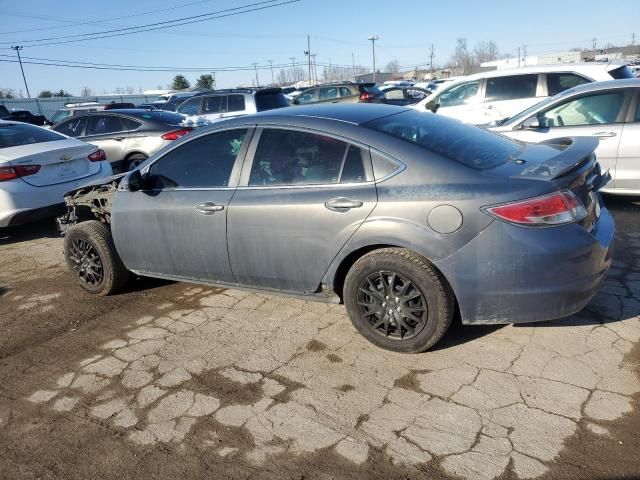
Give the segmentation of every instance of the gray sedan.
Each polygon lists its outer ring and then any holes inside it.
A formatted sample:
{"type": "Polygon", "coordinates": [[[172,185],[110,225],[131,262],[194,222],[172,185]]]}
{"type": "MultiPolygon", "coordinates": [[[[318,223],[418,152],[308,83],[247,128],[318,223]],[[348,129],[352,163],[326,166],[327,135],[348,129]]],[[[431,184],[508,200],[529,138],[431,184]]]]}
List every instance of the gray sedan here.
{"type": "Polygon", "coordinates": [[[443,336],[458,309],[464,325],[527,322],[563,317],[582,309],[597,291],[610,265],[614,223],[597,192],[607,181],[593,155],[597,140],[569,139],[542,145],[524,144],[445,117],[386,105],[335,105],[283,109],[224,121],[197,131],[158,153],[132,173],[72,191],[65,197],[69,213],[58,220],[65,235],[65,258],[71,273],[86,291],[104,296],[122,289],[130,273],[161,278],[293,294],[310,300],[343,301],[354,325],[367,339],[384,348],[402,352],[423,352],[443,336]]]}
{"type": "Polygon", "coordinates": [[[510,137],[529,142],[540,142],[556,138],[570,136],[588,136],[600,139],[596,153],[603,169],[609,169],[614,180],[602,191],[609,194],[640,195],[640,79],[629,79],[585,84],[565,91],[534,106],[502,122],[502,124],[492,129],[510,137]]]}

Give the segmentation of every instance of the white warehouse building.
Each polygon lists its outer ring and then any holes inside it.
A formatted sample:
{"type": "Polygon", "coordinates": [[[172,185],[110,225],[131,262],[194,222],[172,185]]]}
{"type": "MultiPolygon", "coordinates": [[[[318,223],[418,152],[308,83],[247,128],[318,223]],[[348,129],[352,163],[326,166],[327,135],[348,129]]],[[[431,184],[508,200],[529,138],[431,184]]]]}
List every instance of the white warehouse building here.
{"type": "Polygon", "coordinates": [[[566,63],[581,62],[581,51],[567,51],[538,55],[529,55],[525,57],[517,58],[508,58],[482,63],[480,67],[492,67],[498,69],[516,68],[516,67],[536,65],[548,65],[566,63]]]}

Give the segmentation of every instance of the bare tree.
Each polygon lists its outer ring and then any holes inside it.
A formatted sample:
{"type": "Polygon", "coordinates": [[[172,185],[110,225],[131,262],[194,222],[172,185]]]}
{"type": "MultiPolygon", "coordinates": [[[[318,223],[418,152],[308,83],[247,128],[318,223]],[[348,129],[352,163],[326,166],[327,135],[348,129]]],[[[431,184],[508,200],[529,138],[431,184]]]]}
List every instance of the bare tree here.
{"type": "Polygon", "coordinates": [[[400,65],[398,61],[397,60],[393,60],[389,62],[388,62],[386,66],[385,71],[390,73],[397,74],[400,70],[400,65]]]}
{"type": "Polygon", "coordinates": [[[126,89],[126,93],[130,95],[134,94],[135,91],[133,87],[131,86],[127,86],[126,89]]]}
{"type": "Polygon", "coordinates": [[[468,75],[471,71],[473,64],[473,55],[469,51],[467,46],[467,42],[466,38],[458,38],[456,41],[456,47],[453,55],[451,59],[451,63],[458,67],[462,69],[464,75],[468,75]]]}
{"type": "Polygon", "coordinates": [[[85,87],[82,88],[81,92],[81,96],[86,97],[88,97],[92,95],[92,92],[90,88],[85,86],[85,87]]]}
{"type": "Polygon", "coordinates": [[[476,44],[474,48],[474,61],[476,64],[480,64],[498,59],[498,49],[496,43],[493,41],[483,41],[476,44]]]}
{"type": "Polygon", "coordinates": [[[8,99],[15,98],[15,94],[16,95],[14,90],[9,88],[0,88],[0,98],[4,98],[8,99]]]}

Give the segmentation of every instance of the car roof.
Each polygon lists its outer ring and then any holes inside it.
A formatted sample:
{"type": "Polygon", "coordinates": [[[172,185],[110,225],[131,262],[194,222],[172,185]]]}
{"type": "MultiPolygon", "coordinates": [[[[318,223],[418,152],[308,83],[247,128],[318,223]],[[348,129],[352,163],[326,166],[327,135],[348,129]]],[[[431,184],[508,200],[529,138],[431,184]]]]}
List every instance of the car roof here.
{"type": "MultiPolygon", "coordinates": [[[[288,118],[299,120],[306,118],[329,120],[349,123],[355,125],[359,125],[383,117],[410,110],[406,108],[382,104],[359,104],[346,104],[312,105],[281,108],[258,113],[248,117],[259,118],[263,121],[268,121],[269,119],[280,120],[288,118]]],[[[247,119],[247,117],[240,117],[240,119],[247,119]]]]}
{"type": "Polygon", "coordinates": [[[579,73],[598,72],[607,72],[625,66],[625,63],[585,62],[572,63],[545,65],[534,65],[487,71],[457,78],[455,82],[463,82],[480,79],[514,75],[542,73],[565,72],[575,72],[579,73]]]}

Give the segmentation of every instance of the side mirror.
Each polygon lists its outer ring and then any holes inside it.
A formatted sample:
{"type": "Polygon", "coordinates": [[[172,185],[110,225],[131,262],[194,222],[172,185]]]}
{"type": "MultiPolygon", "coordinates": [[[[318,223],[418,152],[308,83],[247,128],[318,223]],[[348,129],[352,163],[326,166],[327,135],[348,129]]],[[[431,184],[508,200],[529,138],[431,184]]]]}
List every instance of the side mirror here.
{"type": "Polygon", "coordinates": [[[135,192],[142,189],[144,184],[144,178],[141,173],[140,170],[136,169],[129,173],[125,178],[125,189],[131,192],[135,192]]]}
{"type": "Polygon", "coordinates": [[[533,130],[541,128],[540,120],[539,120],[537,116],[532,116],[534,117],[530,117],[523,122],[521,128],[524,129],[533,129],[533,130]]]}
{"type": "Polygon", "coordinates": [[[436,101],[434,100],[430,100],[432,101],[427,102],[425,106],[426,109],[431,111],[434,113],[436,113],[440,106],[440,103],[436,103],[436,101]]]}

